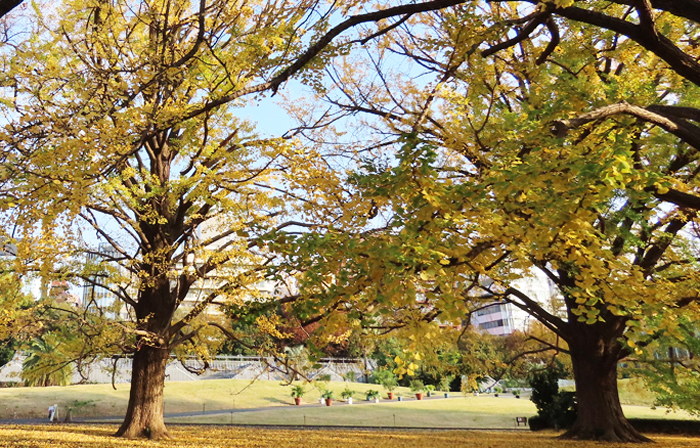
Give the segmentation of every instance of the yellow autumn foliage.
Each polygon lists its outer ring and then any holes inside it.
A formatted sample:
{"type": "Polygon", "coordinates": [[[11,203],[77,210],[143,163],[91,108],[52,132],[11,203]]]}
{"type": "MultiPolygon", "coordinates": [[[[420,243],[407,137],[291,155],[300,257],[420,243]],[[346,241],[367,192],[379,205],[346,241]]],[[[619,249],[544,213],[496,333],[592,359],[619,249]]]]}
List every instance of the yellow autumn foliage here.
{"type": "MultiPolygon", "coordinates": [[[[99,448],[126,447],[150,447],[171,446],[181,448],[203,448],[226,447],[237,448],[260,447],[307,447],[326,448],[344,446],[382,448],[422,448],[428,446],[438,448],[460,447],[481,448],[529,447],[584,448],[600,446],[597,442],[566,441],[557,439],[554,432],[533,433],[528,431],[507,432],[461,431],[402,431],[398,430],[372,431],[355,429],[333,430],[248,428],[224,427],[172,427],[170,431],[173,440],[161,442],[119,439],[112,436],[116,427],[104,425],[95,426],[81,425],[30,426],[10,425],[0,429],[0,444],[3,448],[22,447],[72,448],[81,447],[99,448]]],[[[657,448],[680,448],[697,446],[698,440],[692,437],[672,436],[660,436],[655,439],[657,448]]],[[[609,448],[623,448],[631,444],[608,444],[609,448]]]]}

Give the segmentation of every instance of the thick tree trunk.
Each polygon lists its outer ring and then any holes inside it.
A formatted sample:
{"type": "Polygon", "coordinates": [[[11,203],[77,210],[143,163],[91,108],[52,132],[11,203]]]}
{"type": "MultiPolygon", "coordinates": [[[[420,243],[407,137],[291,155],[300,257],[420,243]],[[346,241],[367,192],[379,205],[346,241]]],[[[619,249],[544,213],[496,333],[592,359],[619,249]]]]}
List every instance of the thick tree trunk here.
{"type": "Polygon", "coordinates": [[[577,410],[577,419],[571,429],[562,436],[562,438],[573,439],[596,440],[615,442],[651,442],[632,427],[625,417],[620,404],[617,385],[617,370],[618,354],[621,348],[617,339],[605,341],[599,338],[592,338],[590,333],[583,331],[577,336],[577,340],[570,347],[576,386],[577,410]]]}
{"type": "Polygon", "coordinates": [[[144,344],[135,354],[133,360],[131,385],[129,402],[125,419],[115,436],[129,438],[148,437],[155,440],[169,437],[163,420],[163,394],[166,364],[169,357],[168,350],[155,348],[144,344]]]}

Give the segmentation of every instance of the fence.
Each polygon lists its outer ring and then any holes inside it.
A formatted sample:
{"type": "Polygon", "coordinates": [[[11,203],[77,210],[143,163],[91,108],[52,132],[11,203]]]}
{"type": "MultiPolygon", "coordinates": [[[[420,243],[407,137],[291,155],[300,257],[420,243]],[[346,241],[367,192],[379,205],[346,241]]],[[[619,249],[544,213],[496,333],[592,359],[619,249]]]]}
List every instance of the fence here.
{"type": "MultiPolygon", "coordinates": [[[[287,381],[293,373],[284,365],[271,358],[244,356],[218,356],[210,361],[209,368],[199,375],[190,371],[202,368],[202,363],[194,358],[184,360],[185,368],[178,359],[173,358],[166,367],[166,381],[188,381],[218,379],[265,379],[287,381]]],[[[132,359],[126,357],[117,359],[101,359],[90,364],[81,366],[83,375],[82,376],[76,371],[73,376],[72,383],[111,383],[113,375],[115,383],[130,383],[132,359]]],[[[365,382],[366,378],[376,367],[375,361],[367,359],[325,358],[318,362],[322,367],[304,372],[308,378],[313,379],[323,375],[328,375],[331,381],[343,381],[350,373],[356,381],[365,382]]],[[[25,355],[16,354],[12,361],[0,368],[0,383],[20,382],[20,374],[25,355]]]]}

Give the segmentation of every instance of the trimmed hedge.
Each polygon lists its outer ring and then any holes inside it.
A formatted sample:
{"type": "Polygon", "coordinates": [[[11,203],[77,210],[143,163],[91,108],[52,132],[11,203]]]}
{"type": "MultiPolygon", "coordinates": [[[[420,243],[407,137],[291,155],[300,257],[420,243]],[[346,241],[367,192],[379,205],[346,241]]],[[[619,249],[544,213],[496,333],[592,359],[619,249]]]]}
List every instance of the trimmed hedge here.
{"type": "Polygon", "coordinates": [[[696,420],[681,420],[659,419],[629,419],[630,424],[638,431],[645,433],[677,434],[698,435],[700,434],[700,421],[696,420]]]}
{"type": "Polygon", "coordinates": [[[531,431],[538,431],[547,429],[551,426],[548,423],[547,419],[539,415],[535,415],[528,419],[528,425],[531,431]]]}

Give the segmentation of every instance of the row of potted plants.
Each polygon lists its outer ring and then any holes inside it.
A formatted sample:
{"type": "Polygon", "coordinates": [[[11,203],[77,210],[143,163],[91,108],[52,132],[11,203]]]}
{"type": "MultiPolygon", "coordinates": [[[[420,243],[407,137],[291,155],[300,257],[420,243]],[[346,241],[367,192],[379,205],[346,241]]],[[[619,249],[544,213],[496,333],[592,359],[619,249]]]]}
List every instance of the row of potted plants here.
{"type": "MultiPolygon", "coordinates": [[[[435,391],[435,387],[431,385],[425,386],[420,380],[415,380],[411,382],[410,387],[414,393],[417,400],[422,400],[424,391],[429,398],[435,391]]],[[[294,399],[296,405],[301,405],[302,397],[307,393],[303,385],[296,385],[292,387],[291,395],[294,399]]],[[[341,393],[341,398],[351,405],[356,392],[346,387],[341,393]]],[[[325,402],[327,406],[331,406],[334,395],[333,391],[327,389],[321,392],[321,399],[325,402]]],[[[378,403],[380,399],[380,395],[379,391],[370,389],[366,391],[366,401],[374,401],[378,403]]],[[[387,397],[390,401],[394,399],[393,387],[387,393],[387,397]]],[[[444,393],[445,399],[449,396],[447,392],[444,393]]],[[[402,397],[398,396],[398,400],[401,401],[402,397]]]]}
{"type": "MultiPolygon", "coordinates": [[[[398,387],[398,379],[391,371],[385,370],[381,370],[373,373],[374,378],[387,390],[389,399],[393,399],[394,397],[393,391],[398,387]]],[[[436,387],[433,385],[425,385],[421,380],[415,379],[410,382],[409,386],[416,396],[418,400],[422,399],[424,392],[429,398],[436,391],[436,387]]],[[[452,377],[444,377],[440,383],[440,389],[444,391],[445,398],[449,397],[449,385],[452,377]]]]}

